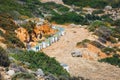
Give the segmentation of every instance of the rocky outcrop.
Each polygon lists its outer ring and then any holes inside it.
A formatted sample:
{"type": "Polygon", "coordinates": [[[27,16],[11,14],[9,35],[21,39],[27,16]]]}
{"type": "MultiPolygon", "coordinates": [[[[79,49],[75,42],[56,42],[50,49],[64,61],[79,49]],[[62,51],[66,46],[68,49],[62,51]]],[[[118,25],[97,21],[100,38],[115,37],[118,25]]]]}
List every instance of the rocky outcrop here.
{"type": "Polygon", "coordinates": [[[36,34],[37,35],[43,34],[46,35],[54,34],[55,30],[54,30],[47,24],[43,24],[43,25],[35,27],[34,30],[34,31],[36,34]]]}
{"type": "Polygon", "coordinates": [[[28,31],[24,28],[21,27],[16,30],[15,31],[17,35],[18,38],[23,42],[29,41],[29,36],[28,31]]]}
{"type": "Polygon", "coordinates": [[[39,41],[45,38],[47,38],[45,37],[53,34],[56,32],[55,30],[50,27],[52,26],[47,23],[45,23],[41,25],[37,25],[33,28],[31,32],[27,31],[25,28],[21,27],[16,30],[15,31],[16,34],[19,39],[26,45],[26,43],[29,43],[33,45],[31,46],[35,46],[37,43],[39,41]]]}

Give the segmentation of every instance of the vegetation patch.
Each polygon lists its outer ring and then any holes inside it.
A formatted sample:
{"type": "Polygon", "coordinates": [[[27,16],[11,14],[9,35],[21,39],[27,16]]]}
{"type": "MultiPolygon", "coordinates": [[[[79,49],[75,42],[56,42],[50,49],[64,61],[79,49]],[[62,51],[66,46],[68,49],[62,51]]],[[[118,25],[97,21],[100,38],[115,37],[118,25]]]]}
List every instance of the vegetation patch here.
{"type": "Polygon", "coordinates": [[[16,73],[12,78],[12,80],[37,80],[33,74],[28,73],[24,73],[18,72],[20,73],[16,73]]]}
{"type": "Polygon", "coordinates": [[[0,66],[8,67],[10,65],[10,61],[6,52],[1,46],[0,49],[0,66]]]}
{"type": "Polygon", "coordinates": [[[69,75],[66,70],[63,69],[57,61],[53,58],[51,58],[46,55],[42,52],[37,52],[29,51],[25,51],[22,53],[18,54],[14,54],[12,55],[15,59],[19,61],[26,62],[30,63],[30,64],[29,68],[33,70],[38,70],[36,69],[40,68],[46,73],[50,73],[58,77],[63,75],[67,77],[69,77],[69,75]]]}
{"type": "Polygon", "coordinates": [[[5,45],[6,43],[8,47],[17,47],[24,48],[25,47],[23,43],[16,37],[15,31],[18,27],[14,22],[12,17],[8,14],[0,14],[0,27],[6,31],[7,32],[3,34],[4,33],[0,33],[2,34],[4,35],[0,35],[5,38],[5,39],[4,43],[5,41],[5,45]]]}
{"type": "Polygon", "coordinates": [[[108,63],[112,65],[119,66],[120,68],[120,56],[118,54],[114,54],[113,57],[109,57],[104,59],[99,60],[99,62],[104,62],[108,63]]]}
{"type": "Polygon", "coordinates": [[[79,6],[86,7],[99,8],[99,9],[103,8],[108,5],[110,5],[115,8],[119,8],[120,7],[119,3],[120,5],[120,1],[118,0],[63,0],[63,1],[65,4],[79,6]]]}
{"type": "Polygon", "coordinates": [[[92,45],[97,47],[98,48],[102,49],[106,47],[104,46],[100,43],[96,41],[93,41],[89,44],[93,44],[92,45]]]}
{"type": "Polygon", "coordinates": [[[87,43],[89,43],[91,41],[87,39],[86,39],[81,42],[79,42],[75,45],[78,47],[85,47],[86,48],[87,47],[87,43]]]}
{"type": "Polygon", "coordinates": [[[55,22],[59,24],[70,23],[80,24],[78,23],[83,24],[84,22],[84,17],[77,14],[78,13],[72,12],[71,12],[61,15],[58,14],[58,15],[52,17],[51,20],[53,22],[55,22]]]}
{"type": "Polygon", "coordinates": [[[104,26],[108,26],[107,23],[104,22],[99,20],[96,20],[92,22],[89,27],[88,26],[89,31],[94,31],[98,28],[104,26]]]}
{"type": "Polygon", "coordinates": [[[101,14],[105,12],[101,9],[99,10],[92,11],[94,12],[91,14],[101,14]]]}
{"type": "Polygon", "coordinates": [[[101,50],[108,55],[111,53],[116,53],[116,50],[114,48],[106,47],[101,50]]]}
{"type": "Polygon", "coordinates": [[[99,8],[103,8],[107,5],[109,4],[104,0],[63,0],[63,1],[65,4],[79,6],[86,7],[99,8]]]}

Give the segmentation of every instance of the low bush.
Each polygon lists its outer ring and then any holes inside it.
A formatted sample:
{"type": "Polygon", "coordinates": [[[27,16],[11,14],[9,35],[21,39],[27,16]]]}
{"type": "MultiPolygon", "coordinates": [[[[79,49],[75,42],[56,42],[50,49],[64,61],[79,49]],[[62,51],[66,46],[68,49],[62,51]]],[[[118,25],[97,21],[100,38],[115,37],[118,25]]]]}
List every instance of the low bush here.
{"type": "Polygon", "coordinates": [[[65,76],[69,76],[69,73],[68,75],[67,71],[64,70],[57,61],[53,58],[51,58],[46,55],[42,52],[37,52],[29,51],[25,51],[25,52],[18,54],[14,54],[13,57],[19,61],[26,62],[30,63],[31,65],[29,67],[30,69],[37,70],[39,68],[40,68],[46,73],[50,73],[58,77],[59,76],[64,75],[65,76]]]}
{"type": "Polygon", "coordinates": [[[110,35],[109,40],[111,43],[117,43],[117,41],[115,37],[111,36],[110,35]]]}
{"type": "Polygon", "coordinates": [[[112,36],[119,39],[117,40],[120,41],[120,37],[119,33],[120,35],[120,30],[119,26],[117,27],[112,29],[112,36]]]}
{"type": "Polygon", "coordinates": [[[119,3],[120,5],[120,1],[118,0],[63,0],[64,3],[68,5],[72,5],[86,7],[98,8],[102,9],[101,8],[103,9],[105,6],[110,5],[115,8],[119,8],[120,7],[119,3]]]}
{"type": "MultiPolygon", "coordinates": [[[[6,31],[6,34],[5,32],[4,35],[0,35],[5,38],[5,44],[8,44],[8,47],[19,47],[24,48],[25,47],[23,43],[16,37],[15,31],[18,27],[14,22],[12,17],[8,14],[4,13],[6,14],[0,14],[0,27],[6,31]]],[[[2,33],[0,33],[2,34],[4,33],[2,33]]]]}
{"type": "Polygon", "coordinates": [[[90,32],[91,31],[94,31],[98,28],[102,26],[106,26],[108,25],[103,22],[99,20],[95,20],[97,21],[93,21],[88,28],[90,32]]]}
{"type": "Polygon", "coordinates": [[[113,25],[118,26],[120,26],[120,19],[114,21],[113,25]]]}
{"type": "Polygon", "coordinates": [[[1,46],[0,48],[0,66],[2,66],[6,67],[10,65],[10,61],[6,52],[1,46]]]}
{"type": "Polygon", "coordinates": [[[63,1],[65,4],[79,6],[86,7],[90,6],[88,7],[99,8],[103,8],[107,5],[108,5],[107,1],[103,0],[63,0],[63,1]]]}
{"type": "Polygon", "coordinates": [[[23,73],[19,72],[21,73],[16,73],[12,78],[12,80],[37,80],[33,74],[27,73],[23,73]]]}
{"type": "Polygon", "coordinates": [[[91,13],[93,14],[100,14],[104,13],[104,11],[100,9],[101,10],[96,10],[91,13]]]}
{"type": "Polygon", "coordinates": [[[0,29],[0,36],[4,34],[3,33],[0,29]]]}
{"type": "Polygon", "coordinates": [[[78,42],[76,45],[77,47],[81,47],[79,46],[83,47],[87,47],[87,43],[89,43],[91,41],[87,39],[83,40],[82,42],[78,42]]]}
{"type": "Polygon", "coordinates": [[[93,42],[89,43],[97,47],[98,48],[102,49],[106,47],[100,43],[96,41],[91,41],[93,42]]]}
{"type": "Polygon", "coordinates": [[[106,22],[110,24],[111,25],[115,24],[114,23],[113,19],[109,16],[111,16],[111,14],[106,14],[101,16],[103,22],[106,22]]]}
{"type": "Polygon", "coordinates": [[[54,15],[51,19],[50,21],[53,22],[55,22],[59,24],[71,23],[80,24],[84,24],[85,23],[84,19],[85,21],[84,17],[79,15],[74,12],[70,12],[65,14],[60,15],[58,14],[59,15],[54,15]]]}
{"type": "Polygon", "coordinates": [[[116,53],[116,49],[115,51],[114,48],[106,47],[101,50],[108,55],[111,53],[116,53]]]}
{"type": "Polygon", "coordinates": [[[113,0],[111,1],[110,1],[113,8],[120,8],[120,4],[119,6],[120,2],[119,0],[113,0]]]}
{"type": "Polygon", "coordinates": [[[120,68],[120,56],[118,54],[114,54],[113,57],[110,57],[99,60],[99,62],[104,62],[108,63],[112,65],[119,66],[120,68]]]}
{"type": "Polygon", "coordinates": [[[91,24],[91,22],[98,20],[102,20],[101,17],[98,16],[93,14],[87,14],[86,13],[85,18],[87,21],[87,23],[91,24]]]}

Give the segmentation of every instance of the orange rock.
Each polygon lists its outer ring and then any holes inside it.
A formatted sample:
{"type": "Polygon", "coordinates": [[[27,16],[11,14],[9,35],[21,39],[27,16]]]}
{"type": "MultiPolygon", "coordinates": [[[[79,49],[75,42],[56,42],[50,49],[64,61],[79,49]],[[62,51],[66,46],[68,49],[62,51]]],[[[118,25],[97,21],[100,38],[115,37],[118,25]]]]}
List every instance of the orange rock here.
{"type": "Polygon", "coordinates": [[[104,58],[108,56],[104,53],[98,48],[90,44],[89,44],[87,45],[88,49],[97,54],[100,58],[104,58]]]}
{"type": "Polygon", "coordinates": [[[40,33],[46,35],[54,34],[55,32],[55,30],[51,28],[49,24],[43,24],[43,25],[35,27],[34,29],[34,33],[35,31],[36,35],[39,35],[40,33]]]}
{"type": "Polygon", "coordinates": [[[32,33],[30,34],[28,34],[28,31],[26,29],[21,27],[14,31],[16,32],[18,38],[25,44],[27,43],[25,42],[31,40],[29,39],[33,40],[29,42],[32,42],[33,45],[33,43],[37,44],[35,43],[41,39],[43,39],[44,35],[50,35],[55,33],[55,30],[51,28],[51,26],[50,25],[46,23],[46,24],[41,25],[39,26],[35,26],[35,28],[34,28],[32,33]],[[40,38],[40,36],[41,36],[41,37],[40,38]]]}
{"type": "Polygon", "coordinates": [[[17,36],[22,42],[29,41],[29,35],[26,29],[21,27],[16,30],[15,29],[15,33],[17,34],[17,36]]]}

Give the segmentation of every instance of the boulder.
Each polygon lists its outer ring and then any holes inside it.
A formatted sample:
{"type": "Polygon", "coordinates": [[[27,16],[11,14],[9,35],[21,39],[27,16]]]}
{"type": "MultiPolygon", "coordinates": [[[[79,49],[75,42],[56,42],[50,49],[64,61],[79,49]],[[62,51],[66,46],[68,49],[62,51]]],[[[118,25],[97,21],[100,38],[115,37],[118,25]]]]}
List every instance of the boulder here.
{"type": "Polygon", "coordinates": [[[68,72],[69,72],[69,66],[67,64],[61,63],[60,65],[68,72]]]}
{"type": "Polygon", "coordinates": [[[105,10],[111,10],[112,8],[112,6],[105,6],[105,10]]]}
{"type": "Polygon", "coordinates": [[[43,78],[45,78],[45,80],[58,80],[56,77],[51,74],[49,74],[43,78]]]}
{"type": "Polygon", "coordinates": [[[24,68],[13,63],[10,65],[10,70],[14,70],[16,72],[27,72],[24,68]]]}
{"type": "Polygon", "coordinates": [[[10,70],[6,73],[11,76],[15,74],[15,71],[14,70],[10,70]]]}
{"type": "Polygon", "coordinates": [[[36,75],[39,76],[44,76],[44,73],[42,69],[38,69],[36,72],[36,75]]]}
{"type": "Polygon", "coordinates": [[[74,57],[82,57],[82,53],[79,51],[74,51],[70,54],[74,57]]]}
{"type": "Polygon", "coordinates": [[[12,62],[16,61],[15,60],[15,58],[11,57],[9,57],[9,60],[12,62]]]}

